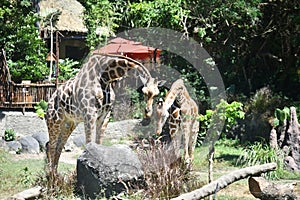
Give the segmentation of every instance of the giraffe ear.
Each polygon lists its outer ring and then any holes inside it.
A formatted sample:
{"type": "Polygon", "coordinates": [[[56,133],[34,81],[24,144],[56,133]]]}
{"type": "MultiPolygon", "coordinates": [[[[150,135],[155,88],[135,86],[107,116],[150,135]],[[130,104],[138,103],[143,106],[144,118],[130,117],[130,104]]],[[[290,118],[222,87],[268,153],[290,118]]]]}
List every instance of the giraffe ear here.
{"type": "Polygon", "coordinates": [[[143,85],[145,85],[147,83],[148,79],[140,75],[140,77],[139,75],[141,82],[142,80],[143,85]]]}

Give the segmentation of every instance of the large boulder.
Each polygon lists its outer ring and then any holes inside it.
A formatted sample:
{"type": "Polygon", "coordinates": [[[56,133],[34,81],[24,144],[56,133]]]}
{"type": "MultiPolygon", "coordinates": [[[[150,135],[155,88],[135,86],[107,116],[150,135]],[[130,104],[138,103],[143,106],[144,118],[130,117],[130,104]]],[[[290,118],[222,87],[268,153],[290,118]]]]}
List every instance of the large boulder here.
{"type": "Polygon", "coordinates": [[[90,198],[95,198],[99,196],[104,196],[108,198],[114,195],[116,195],[126,190],[126,185],[133,184],[143,184],[143,175],[142,166],[137,156],[128,146],[124,145],[120,145],[106,146],[98,145],[94,143],[90,143],[86,145],[86,150],[79,157],[77,161],[77,181],[78,187],[84,194],[90,198]]]}
{"type": "Polygon", "coordinates": [[[38,141],[36,140],[31,136],[24,136],[26,137],[21,137],[18,141],[21,143],[22,147],[22,152],[26,153],[30,153],[35,154],[40,153],[40,147],[38,141]]]}
{"type": "Polygon", "coordinates": [[[41,133],[35,133],[31,136],[36,140],[37,140],[40,146],[41,151],[42,150],[45,150],[46,148],[46,144],[49,140],[49,136],[48,133],[44,132],[39,132],[41,133]]]}

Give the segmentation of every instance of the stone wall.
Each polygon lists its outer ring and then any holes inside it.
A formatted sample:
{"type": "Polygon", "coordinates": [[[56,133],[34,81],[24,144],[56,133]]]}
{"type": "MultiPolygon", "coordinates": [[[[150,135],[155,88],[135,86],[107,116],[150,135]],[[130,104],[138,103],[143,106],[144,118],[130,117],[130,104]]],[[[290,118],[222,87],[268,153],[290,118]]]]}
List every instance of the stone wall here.
{"type": "MultiPolygon", "coordinates": [[[[17,136],[23,136],[30,135],[38,133],[46,133],[48,132],[45,120],[38,117],[35,112],[25,112],[24,115],[20,112],[14,111],[0,111],[0,136],[3,136],[6,129],[12,129],[16,132],[17,136]]],[[[140,120],[123,120],[125,121],[113,122],[109,123],[107,128],[105,137],[111,139],[117,139],[124,138],[129,136],[134,135],[135,132],[140,120]]],[[[82,122],[77,127],[72,134],[74,136],[80,134],[84,134],[84,127],[82,122]]]]}
{"type": "Polygon", "coordinates": [[[39,118],[34,112],[25,112],[24,115],[20,112],[16,111],[4,111],[0,110],[0,136],[3,136],[6,129],[13,129],[16,133],[18,135],[31,135],[37,133],[47,133],[47,128],[46,124],[44,120],[39,118]]]}

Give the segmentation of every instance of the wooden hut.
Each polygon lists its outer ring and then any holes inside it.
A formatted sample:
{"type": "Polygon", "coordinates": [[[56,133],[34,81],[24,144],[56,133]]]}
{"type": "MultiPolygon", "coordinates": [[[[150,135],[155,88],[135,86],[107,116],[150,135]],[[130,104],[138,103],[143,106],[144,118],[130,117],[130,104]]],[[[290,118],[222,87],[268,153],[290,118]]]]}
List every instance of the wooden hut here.
{"type": "Polygon", "coordinates": [[[84,8],[78,1],[74,0],[41,0],[40,3],[39,8],[42,19],[40,24],[41,36],[45,40],[50,52],[51,40],[51,31],[50,20],[46,17],[57,11],[59,12],[57,19],[52,17],[53,45],[53,51],[58,59],[70,58],[74,60],[79,60],[85,57],[88,53],[88,48],[86,44],[87,29],[84,24],[83,19],[83,14],[84,8]]]}

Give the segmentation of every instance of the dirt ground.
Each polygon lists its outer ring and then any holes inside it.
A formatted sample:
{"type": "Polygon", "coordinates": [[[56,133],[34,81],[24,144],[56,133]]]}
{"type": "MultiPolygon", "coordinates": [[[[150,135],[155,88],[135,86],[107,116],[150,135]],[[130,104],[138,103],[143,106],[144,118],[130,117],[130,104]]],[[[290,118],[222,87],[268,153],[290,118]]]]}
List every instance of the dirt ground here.
{"type": "MultiPolygon", "coordinates": [[[[60,162],[64,162],[64,163],[76,165],[78,156],[83,152],[83,150],[79,148],[75,148],[73,151],[69,152],[62,152],[60,159],[60,162]]],[[[37,154],[28,154],[24,153],[18,154],[13,154],[15,155],[11,157],[15,160],[33,159],[46,159],[46,155],[44,152],[37,154]]]]}

